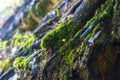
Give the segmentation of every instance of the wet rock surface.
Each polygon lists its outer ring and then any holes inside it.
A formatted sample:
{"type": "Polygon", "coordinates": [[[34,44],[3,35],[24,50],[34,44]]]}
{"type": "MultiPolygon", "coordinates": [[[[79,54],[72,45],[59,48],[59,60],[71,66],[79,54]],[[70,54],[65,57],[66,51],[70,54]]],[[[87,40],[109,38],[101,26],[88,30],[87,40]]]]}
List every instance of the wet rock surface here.
{"type": "MultiPolygon", "coordinates": [[[[29,80],[27,79],[33,80],[31,79],[38,80],[119,80],[120,78],[120,68],[119,70],[120,64],[119,66],[120,61],[119,57],[120,57],[120,36],[119,32],[120,15],[119,16],[120,10],[120,1],[118,0],[100,0],[102,1],[96,0],[80,0],[76,4],[76,0],[70,1],[72,0],[63,0],[58,3],[58,4],[45,15],[41,21],[38,26],[33,32],[33,33],[36,37],[26,46],[26,45],[21,48],[16,52],[16,56],[12,57],[12,63],[13,65],[11,70],[5,73],[1,74],[0,79],[7,79],[11,77],[12,77],[16,78],[16,72],[17,74],[17,78],[19,79],[24,79],[29,80]],[[14,74],[10,75],[11,71],[14,74]],[[68,10],[68,12],[67,12],[63,10],[68,10]]],[[[32,19],[37,22],[36,18],[32,19]]]]}

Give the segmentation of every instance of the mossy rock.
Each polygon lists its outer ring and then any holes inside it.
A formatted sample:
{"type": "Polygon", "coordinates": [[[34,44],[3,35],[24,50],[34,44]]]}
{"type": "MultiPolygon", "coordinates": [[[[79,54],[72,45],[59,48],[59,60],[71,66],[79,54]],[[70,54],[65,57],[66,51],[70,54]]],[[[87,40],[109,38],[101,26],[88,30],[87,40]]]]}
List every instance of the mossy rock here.
{"type": "MultiPolygon", "coordinates": [[[[53,71],[58,71],[60,72],[52,75],[58,75],[58,77],[56,76],[58,78],[62,80],[69,80],[72,74],[73,65],[75,65],[74,60],[76,56],[75,57],[76,50],[80,52],[83,50],[83,57],[86,59],[88,59],[89,55],[91,49],[94,49],[90,47],[87,47],[88,44],[86,42],[92,37],[93,37],[96,32],[98,32],[99,29],[104,20],[108,18],[106,17],[111,17],[111,12],[113,8],[114,3],[110,0],[108,1],[106,1],[106,3],[98,9],[96,10],[96,14],[89,20],[85,23],[87,24],[82,27],[86,29],[91,25],[94,20],[96,20],[98,21],[94,28],[82,39],[80,39],[81,34],[85,31],[83,31],[81,30],[81,26],[77,26],[73,25],[72,21],[70,20],[65,21],[63,22],[53,30],[45,35],[42,39],[41,42],[41,47],[46,50],[52,49],[51,50],[55,51],[54,52],[58,50],[59,48],[59,54],[56,58],[56,60],[60,60],[60,63],[58,63],[57,69],[53,71]],[[106,6],[107,4],[107,8],[106,6]],[[103,8],[104,6],[104,10],[103,8]],[[78,37],[75,37],[76,36],[78,37]]],[[[100,44],[104,44],[102,43],[106,40],[107,30],[104,34],[104,31],[102,31],[102,35],[101,33],[98,39],[97,37],[95,41],[96,42],[100,44]]],[[[85,76],[87,77],[88,74],[89,74],[89,70],[85,69],[87,70],[83,70],[81,74],[82,74],[81,76],[85,78],[85,76]],[[85,72],[87,75],[84,75],[84,74],[85,72]]],[[[106,29],[104,25],[102,28],[104,28],[106,29]]],[[[96,67],[94,68],[98,69],[96,67]]],[[[100,30],[102,30],[101,28],[100,30]]],[[[93,65],[95,66],[97,65],[93,65]]]]}
{"type": "Polygon", "coordinates": [[[46,34],[41,40],[41,47],[44,49],[51,49],[55,51],[55,50],[60,49],[61,46],[65,45],[66,42],[69,41],[70,37],[71,39],[75,33],[76,29],[77,28],[73,25],[71,20],[67,20],[69,21],[65,21],[62,23],[56,28],[52,31],[46,34]]]}

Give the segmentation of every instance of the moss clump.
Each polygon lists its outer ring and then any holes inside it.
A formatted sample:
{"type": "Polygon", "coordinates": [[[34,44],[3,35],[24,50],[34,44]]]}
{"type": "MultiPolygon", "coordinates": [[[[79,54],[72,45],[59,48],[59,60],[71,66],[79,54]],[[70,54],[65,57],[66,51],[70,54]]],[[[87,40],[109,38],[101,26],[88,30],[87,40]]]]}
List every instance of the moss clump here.
{"type": "Polygon", "coordinates": [[[69,80],[69,78],[71,75],[72,69],[74,64],[74,60],[75,56],[74,51],[69,52],[71,53],[65,53],[63,58],[60,64],[63,66],[60,66],[59,70],[60,68],[59,75],[59,79],[62,80],[69,80]]]}
{"type": "Polygon", "coordinates": [[[72,38],[75,33],[76,29],[76,27],[72,25],[72,21],[70,20],[66,21],[65,21],[58,26],[57,28],[50,32],[45,35],[41,40],[41,46],[43,49],[47,49],[52,48],[50,49],[56,50],[60,48],[62,46],[71,38],[72,38]]]}
{"type": "Polygon", "coordinates": [[[22,67],[23,64],[21,64],[24,59],[24,57],[19,57],[15,59],[13,65],[17,70],[19,68],[22,67]]]}
{"type": "Polygon", "coordinates": [[[29,65],[25,65],[30,61],[31,57],[30,55],[28,58],[26,58],[22,56],[21,57],[17,57],[14,61],[13,66],[17,69],[15,70],[20,70],[18,69],[23,68],[25,71],[26,69],[28,66],[29,65]]]}
{"type": "Polygon", "coordinates": [[[6,70],[10,67],[11,63],[10,65],[9,60],[0,60],[0,71],[2,70],[6,70]]]}

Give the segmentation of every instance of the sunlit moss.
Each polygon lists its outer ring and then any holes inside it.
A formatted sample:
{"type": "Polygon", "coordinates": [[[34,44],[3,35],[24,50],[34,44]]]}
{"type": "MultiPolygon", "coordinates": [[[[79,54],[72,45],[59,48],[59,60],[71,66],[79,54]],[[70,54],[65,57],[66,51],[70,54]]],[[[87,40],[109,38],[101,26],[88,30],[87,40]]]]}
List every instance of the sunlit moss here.
{"type": "Polygon", "coordinates": [[[3,70],[7,70],[10,65],[9,60],[0,60],[0,66],[1,64],[0,68],[3,70]]]}
{"type": "Polygon", "coordinates": [[[15,59],[13,65],[16,69],[17,69],[23,66],[24,65],[20,63],[26,58],[22,57],[19,57],[15,59]]]}
{"type": "Polygon", "coordinates": [[[31,34],[27,39],[26,37],[26,42],[23,44],[25,44],[24,47],[25,48],[29,47],[31,44],[35,39],[36,38],[35,35],[31,34]]]}
{"type": "Polygon", "coordinates": [[[0,48],[5,50],[9,47],[7,45],[8,41],[0,41],[0,48]]]}
{"type": "Polygon", "coordinates": [[[72,38],[75,32],[74,33],[75,29],[75,26],[72,25],[72,21],[70,20],[68,21],[66,21],[60,24],[57,28],[50,32],[45,35],[41,40],[41,46],[43,49],[47,49],[52,48],[55,50],[59,49],[61,46],[65,44],[66,43],[61,40],[65,39],[67,41],[71,38],[72,38]]]}
{"type": "Polygon", "coordinates": [[[22,56],[21,57],[17,57],[14,61],[13,65],[17,70],[23,67],[23,68],[25,71],[28,66],[27,64],[28,62],[31,58],[31,56],[30,56],[27,58],[26,58],[22,56]]]}
{"type": "Polygon", "coordinates": [[[57,16],[60,16],[60,13],[58,8],[55,9],[57,16]]]}
{"type": "Polygon", "coordinates": [[[11,40],[12,40],[12,41],[11,45],[10,43],[11,47],[15,47],[15,48],[19,47],[23,47],[23,51],[30,46],[32,42],[36,39],[36,36],[33,34],[29,32],[24,33],[20,33],[19,30],[13,37],[11,40]]]}

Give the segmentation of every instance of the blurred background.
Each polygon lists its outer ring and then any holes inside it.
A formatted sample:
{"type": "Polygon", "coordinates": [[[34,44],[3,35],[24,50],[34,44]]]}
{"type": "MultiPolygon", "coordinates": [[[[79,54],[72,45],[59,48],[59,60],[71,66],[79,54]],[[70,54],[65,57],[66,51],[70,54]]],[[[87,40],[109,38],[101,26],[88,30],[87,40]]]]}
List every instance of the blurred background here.
{"type": "Polygon", "coordinates": [[[60,1],[58,0],[0,0],[0,77],[6,70],[7,72],[8,68],[12,67],[13,61],[11,61],[20,55],[15,53],[20,50],[24,45],[26,45],[26,49],[35,39],[35,35],[33,33],[34,29],[37,27],[40,22],[42,17],[60,1]]]}
{"type": "Polygon", "coordinates": [[[1,28],[5,21],[12,15],[13,15],[16,8],[22,5],[23,1],[24,0],[0,0],[0,28],[1,28]]]}

